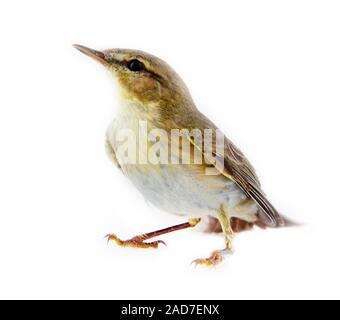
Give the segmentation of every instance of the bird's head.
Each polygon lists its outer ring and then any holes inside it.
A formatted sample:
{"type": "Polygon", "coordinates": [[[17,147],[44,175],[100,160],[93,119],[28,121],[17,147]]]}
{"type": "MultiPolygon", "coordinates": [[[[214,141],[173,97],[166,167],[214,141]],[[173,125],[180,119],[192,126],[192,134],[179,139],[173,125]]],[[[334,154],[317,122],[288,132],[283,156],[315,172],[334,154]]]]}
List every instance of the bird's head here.
{"type": "Polygon", "coordinates": [[[76,49],[100,62],[113,74],[118,81],[123,98],[134,102],[146,108],[156,108],[167,116],[172,114],[176,114],[176,109],[183,107],[187,108],[193,104],[189,93],[184,83],[174,70],[164,61],[150,54],[138,50],[122,49],[111,49],[100,51],[95,50],[79,45],[73,45],[76,49]]]}

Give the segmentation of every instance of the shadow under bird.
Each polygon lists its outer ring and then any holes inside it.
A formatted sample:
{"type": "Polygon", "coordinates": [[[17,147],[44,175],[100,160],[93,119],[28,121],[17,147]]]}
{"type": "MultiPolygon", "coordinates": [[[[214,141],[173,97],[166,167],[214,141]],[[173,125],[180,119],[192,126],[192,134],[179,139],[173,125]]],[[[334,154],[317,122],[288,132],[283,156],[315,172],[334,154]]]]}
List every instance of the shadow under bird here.
{"type": "MultiPolygon", "coordinates": [[[[225,249],[213,251],[210,257],[194,260],[195,264],[215,265],[222,261],[225,254],[232,251],[232,231],[241,231],[249,229],[255,225],[263,227],[282,227],[288,221],[279,214],[263,192],[258,178],[252,166],[243,154],[228,138],[224,137],[222,160],[215,151],[215,162],[208,156],[206,150],[196,143],[190,135],[184,136],[190,146],[190,152],[201,153],[203,160],[201,164],[189,163],[168,164],[140,163],[126,163],[118,153],[119,143],[117,136],[119,130],[127,128],[138,134],[140,120],[146,121],[149,129],[158,128],[168,132],[172,129],[199,129],[204,135],[205,129],[219,130],[214,124],[197,109],[185,84],[173,69],[164,61],[150,54],[138,50],[122,49],[113,49],[98,51],[79,45],[74,45],[75,48],[103,64],[115,78],[120,90],[119,111],[106,132],[106,148],[111,159],[141,192],[146,199],[158,207],[170,213],[188,217],[188,222],[160,230],[136,236],[128,240],[122,240],[114,234],[108,235],[108,240],[112,240],[121,246],[139,248],[157,248],[163,240],[147,241],[150,239],[171,232],[196,226],[203,218],[207,218],[213,228],[221,229],[225,238],[225,249]],[[216,168],[220,174],[206,174],[206,168],[216,168]],[[224,164],[220,168],[217,163],[224,164]]],[[[216,136],[213,135],[212,142],[216,144],[216,136]]]]}

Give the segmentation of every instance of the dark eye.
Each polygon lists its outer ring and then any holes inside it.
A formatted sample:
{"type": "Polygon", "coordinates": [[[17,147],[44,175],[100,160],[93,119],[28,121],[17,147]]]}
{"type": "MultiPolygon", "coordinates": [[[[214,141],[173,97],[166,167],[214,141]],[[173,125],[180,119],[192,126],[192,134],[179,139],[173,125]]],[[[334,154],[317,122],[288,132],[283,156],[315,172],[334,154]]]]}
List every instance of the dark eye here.
{"type": "Polygon", "coordinates": [[[127,64],[128,69],[135,72],[141,71],[145,70],[145,68],[144,64],[140,61],[136,59],[132,59],[134,60],[130,60],[127,64]]]}

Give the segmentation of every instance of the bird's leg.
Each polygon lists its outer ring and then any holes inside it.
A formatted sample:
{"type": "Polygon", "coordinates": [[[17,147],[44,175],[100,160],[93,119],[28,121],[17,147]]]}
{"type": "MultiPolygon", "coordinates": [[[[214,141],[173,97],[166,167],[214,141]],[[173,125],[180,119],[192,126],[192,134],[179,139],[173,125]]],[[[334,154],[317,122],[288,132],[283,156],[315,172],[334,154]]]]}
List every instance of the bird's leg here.
{"type": "Polygon", "coordinates": [[[119,239],[116,235],[110,234],[106,236],[109,241],[113,240],[120,246],[126,247],[141,248],[158,248],[159,244],[163,244],[166,245],[164,241],[160,240],[149,242],[144,242],[147,240],[161,235],[180,230],[194,227],[200,222],[201,218],[197,218],[193,219],[189,219],[188,222],[173,226],[163,229],[144,234],[138,235],[128,240],[123,240],[119,239]]]}
{"type": "Polygon", "coordinates": [[[232,241],[231,241],[233,233],[231,226],[230,219],[226,211],[222,206],[219,212],[218,217],[218,218],[222,227],[222,230],[224,234],[225,238],[225,243],[226,247],[222,250],[217,250],[213,251],[209,258],[197,259],[192,262],[197,265],[201,265],[214,266],[222,262],[223,258],[224,255],[232,252],[232,241]]]}

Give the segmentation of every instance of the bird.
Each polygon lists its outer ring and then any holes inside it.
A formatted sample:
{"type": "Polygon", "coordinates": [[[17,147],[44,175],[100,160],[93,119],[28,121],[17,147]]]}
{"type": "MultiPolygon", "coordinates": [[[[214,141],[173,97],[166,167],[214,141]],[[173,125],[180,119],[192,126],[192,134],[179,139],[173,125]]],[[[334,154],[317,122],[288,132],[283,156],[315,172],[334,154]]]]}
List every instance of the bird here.
{"type": "Polygon", "coordinates": [[[252,165],[242,152],[222,133],[223,143],[218,146],[217,135],[218,129],[216,125],[198,110],[186,84],[168,63],[153,55],[139,50],[113,48],[115,49],[96,50],[74,43],[76,49],[99,62],[108,70],[119,90],[118,108],[115,116],[106,132],[106,150],[111,160],[143,195],[145,199],[166,212],[187,218],[187,222],[159,230],[135,236],[127,240],[122,240],[114,233],[107,235],[108,241],[113,241],[120,246],[138,248],[157,248],[166,242],[153,238],[172,232],[194,227],[207,218],[212,229],[223,231],[225,246],[221,249],[213,251],[209,257],[193,260],[196,265],[215,266],[223,260],[225,255],[233,252],[232,240],[233,233],[249,229],[256,225],[263,227],[279,228],[289,224],[289,220],[280,214],[268,199],[261,187],[259,179],[252,165]],[[135,135],[140,133],[141,122],[147,125],[148,132],[155,130],[168,134],[173,130],[186,131],[181,137],[182,144],[177,139],[175,144],[180,151],[186,149],[186,152],[174,154],[173,150],[168,151],[170,142],[157,144],[157,157],[164,152],[166,162],[148,160],[148,152],[156,146],[147,141],[143,147],[140,139],[136,143],[139,152],[130,163],[121,151],[122,141],[120,133],[125,130],[135,135]],[[201,133],[201,140],[197,141],[191,133],[195,129],[201,133]],[[198,155],[196,164],[189,156],[193,154],[198,155]],[[206,148],[201,142],[206,140],[212,143],[206,148]],[[184,148],[184,144],[189,148],[184,148]]]}

